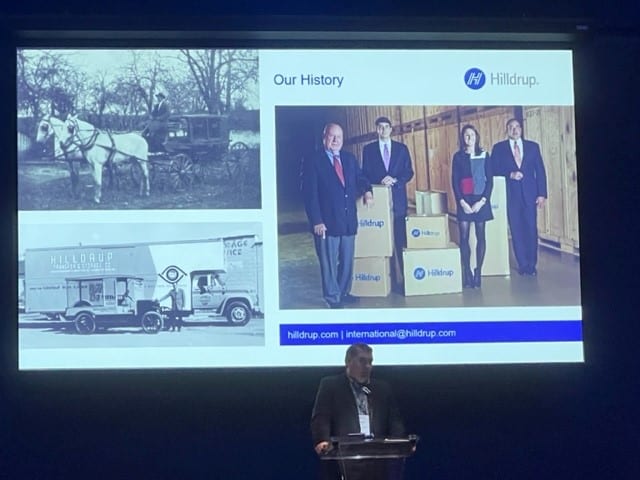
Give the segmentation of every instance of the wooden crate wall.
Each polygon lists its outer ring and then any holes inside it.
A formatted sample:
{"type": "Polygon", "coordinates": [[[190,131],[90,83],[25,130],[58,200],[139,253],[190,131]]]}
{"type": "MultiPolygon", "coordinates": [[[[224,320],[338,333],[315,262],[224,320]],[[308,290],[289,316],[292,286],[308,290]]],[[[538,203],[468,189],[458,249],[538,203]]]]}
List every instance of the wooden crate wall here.
{"type": "Polygon", "coordinates": [[[438,106],[428,105],[424,107],[425,109],[425,114],[427,117],[431,117],[448,111],[455,110],[457,106],[438,106]]]}
{"type": "Polygon", "coordinates": [[[400,109],[402,138],[395,139],[406,144],[410,153],[414,175],[411,181],[407,185],[407,192],[409,204],[415,207],[415,191],[426,189],[428,185],[428,167],[426,128],[426,113],[424,106],[402,106],[400,109]]]}
{"type": "Polygon", "coordinates": [[[450,211],[455,211],[455,200],[452,193],[451,184],[451,162],[453,155],[459,148],[458,119],[458,115],[456,109],[454,108],[427,118],[427,136],[428,154],[429,190],[437,190],[447,192],[448,207],[450,211]]]}
{"type": "Polygon", "coordinates": [[[564,251],[575,253],[579,251],[577,188],[574,121],[574,112],[572,107],[543,106],[545,107],[523,107],[523,134],[525,138],[539,143],[547,175],[548,200],[544,208],[538,211],[538,230],[541,239],[564,251]]]}
{"type": "Polygon", "coordinates": [[[404,135],[404,142],[407,146],[411,155],[412,167],[414,171],[414,175],[412,179],[407,185],[407,192],[409,203],[415,207],[415,191],[425,189],[428,184],[427,167],[426,169],[427,161],[426,130],[422,129],[413,131],[404,135]]]}
{"type": "Polygon", "coordinates": [[[567,248],[572,245],[576,253],[579,253],[578,197],[577,174],[577,161],[575,139],[575,114],[574,107],[565,107],[560,109],[560,115],[561,155],[560,160],[563,165],[563,186],[564,184],[563,210],[565,217],[564,228],[564,237],[569,244],[567,248]]]}

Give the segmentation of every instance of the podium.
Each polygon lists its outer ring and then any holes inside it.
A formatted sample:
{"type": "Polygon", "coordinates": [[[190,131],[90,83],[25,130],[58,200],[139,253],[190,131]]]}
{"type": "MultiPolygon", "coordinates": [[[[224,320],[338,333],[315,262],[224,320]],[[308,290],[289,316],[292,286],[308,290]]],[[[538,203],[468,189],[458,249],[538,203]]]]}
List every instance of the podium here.
{"type": "Polygon", "coordinates": [[[320,459],[328,461],[336,461],[342,480],[401,480],[403,476],[405,459],[414,453],[418,437],[414,435],[396,438],[385,438],[367,437],[362,434],[339,437],[331,437],[331,449],[320,459]]]}

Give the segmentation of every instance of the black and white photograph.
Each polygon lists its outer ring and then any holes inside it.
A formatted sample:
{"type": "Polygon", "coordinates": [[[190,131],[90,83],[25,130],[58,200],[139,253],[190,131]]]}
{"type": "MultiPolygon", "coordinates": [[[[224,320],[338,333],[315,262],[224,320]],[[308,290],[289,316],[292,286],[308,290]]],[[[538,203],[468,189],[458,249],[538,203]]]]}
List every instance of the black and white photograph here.
{"type": "Polygon", "coordinates": [[[26,223],[20,224],[19,287],[19,334],[20,350],[44,348],[78,348],[214,346],[264,346],[264,299],[262,235],[261,224],[252,222],[221,223],[150,223],[137,230],[127,223],[98,223],[49,225],[26,223]],[[44,228],[51,232],[46,237],[41,234],[44,228]]]}
{"type": "Polygon", "coordinates": [[[159,209],[260,209],[261,205],[259,102],[258,79],[258,50],[236,49],[21,49],[17,51],[17,112],[18,206],[20,210],[159,209]]]}

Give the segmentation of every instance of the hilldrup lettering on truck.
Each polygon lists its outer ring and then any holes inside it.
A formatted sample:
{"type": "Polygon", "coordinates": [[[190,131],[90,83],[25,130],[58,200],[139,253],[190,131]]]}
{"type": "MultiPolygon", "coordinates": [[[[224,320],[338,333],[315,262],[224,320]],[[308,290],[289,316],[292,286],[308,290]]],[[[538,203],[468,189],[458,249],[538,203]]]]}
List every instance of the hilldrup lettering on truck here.
{"type": "MultiPolygon", "coordinates": [[[[108,245],[33,249],[25,251],[25,312],[59,313],[64,311],[67,305],[67,279],[102,277],[106,275],[133,275],[143,279],[144,297],[148,299],[161,298],[171,287],[171,283],[175,283],[187,293],[193,290],[191,274],[197,271],[216,271],[225,277],[225,285],[229,288],[243,288],[261,292],[262,282],[262,256],[261,243],[257,242],[254,235],[196,241],[168,242],[148,244],[108,245]],[[183,272],[170,278],[162,274],[172,267],[176,267],[171,273],[183,272]]],[[[192,309],[191,295],[186,295],[184,309],[192,309]]]]}

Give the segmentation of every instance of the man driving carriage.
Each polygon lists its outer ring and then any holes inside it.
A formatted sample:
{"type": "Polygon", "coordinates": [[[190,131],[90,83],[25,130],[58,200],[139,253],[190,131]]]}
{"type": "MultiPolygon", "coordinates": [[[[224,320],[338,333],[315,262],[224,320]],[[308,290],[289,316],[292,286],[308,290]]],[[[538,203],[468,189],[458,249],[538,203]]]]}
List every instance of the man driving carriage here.
{"type": "Polygon", "coordinates": [[[154,105],[150,113],[149,122],[143,131],[143,135],[148,141],[150,151],[163,151],[164,149],[163,144],[166,138],[167,132],[167,124],[171,112],[170,105],[164,92],[157,92],[156,97],[157,101],[154,105]]]}

